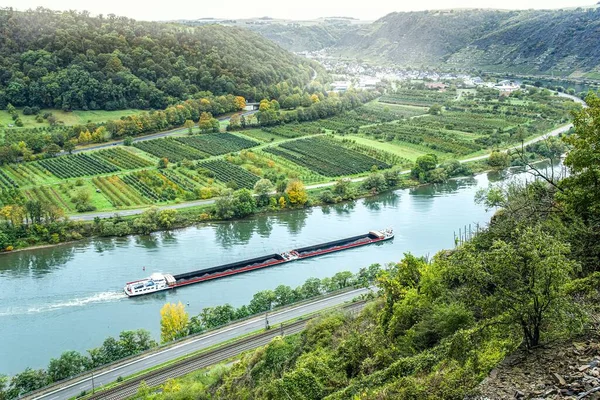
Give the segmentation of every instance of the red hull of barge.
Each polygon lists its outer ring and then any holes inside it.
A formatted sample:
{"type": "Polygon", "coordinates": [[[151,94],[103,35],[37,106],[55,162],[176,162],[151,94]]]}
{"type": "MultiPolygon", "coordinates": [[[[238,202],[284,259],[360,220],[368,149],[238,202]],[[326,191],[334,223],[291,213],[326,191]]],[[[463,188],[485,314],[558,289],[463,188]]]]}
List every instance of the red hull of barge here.
{"type": "Polygon", "coordinates": [[[290,260],[276,260],[264,263],[227,271],[212,274],[180,282],[176,282],[172,287],[175,288],[201,282],[224,277],[277,265],[283,264],[303,259],[314,257],[325,254],[332,253],[339,251],[371,244],[392,239],[393,237],[388,237],[371,239],[367,239],[361,242],[334,247],[328,249],[318,250],[299,255],[298,258],[290,260]]]}

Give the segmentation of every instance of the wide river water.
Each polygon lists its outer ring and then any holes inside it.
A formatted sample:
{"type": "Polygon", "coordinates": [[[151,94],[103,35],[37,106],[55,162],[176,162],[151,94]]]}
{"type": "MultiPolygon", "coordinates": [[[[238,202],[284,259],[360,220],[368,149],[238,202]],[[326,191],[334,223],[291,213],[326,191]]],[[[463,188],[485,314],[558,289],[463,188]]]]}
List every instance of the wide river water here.
{"type": "Polygon", "coordinates": [[[307,209],[271,215],[263,215],[232,223],[212,223],[169,232],[156,233],[149,236],[86,240],[71,244],[4,255],[0,256],[0,373],[14,374],[27,367],[38,368],[46,367],[50,359],[67,350],[84,351],[100,345],[106,337],[118,335],[121,331],[142,328],[150,330],[155,338],[159,339],[159,309],[167,302],[183,302],[191,316],[199,313],[203,307],[227,303],[238,306],[248,303],[255,292],[285,284],[296,287],[310,277],[327,277],[344,270],[356,271],[372,263],[386,263],[400,260],[405,252],[421,255],[432,255],[441,249],[454,247],[454,233],[468,224],[486,225],[492,213],[473,201],[476,190],[502,178],[491,173],[451,181],[447,183],[397,191],[343,205],[307,209]],[[364,233],[370,230],[393,226],[396,235],[393,241],[354,249],[160,293],[130,299],[125,296],[122,289],[125,282],[144,277],[155,271],[175,274],[364,233]]]}

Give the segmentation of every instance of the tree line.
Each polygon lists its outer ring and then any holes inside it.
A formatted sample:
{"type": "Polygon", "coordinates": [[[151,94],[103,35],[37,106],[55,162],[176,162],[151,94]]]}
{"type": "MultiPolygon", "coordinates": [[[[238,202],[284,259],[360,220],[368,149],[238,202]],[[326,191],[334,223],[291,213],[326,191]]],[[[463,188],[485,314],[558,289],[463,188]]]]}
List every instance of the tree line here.
{"type": "Polygon", "coordinates": [[[254,294],[249,304],[236,308],[228,304],[203,308],[199,314],[190,318],[183,304],[166,303],[161,310],[161,341],[165,343],[191,335],[201,333],[227,324],[233,321],[270,311],[276,308],[281,307],[353,286],[367,287],[374,282],[381,269],[380,264],[373,264],[368,267],[362,268],[356,273],[345,271],[338,272],[334,276],[321,279],[312,277],[307,279],[303,284],[295,288],[285,285],[280,285],[273,289],[260,291],[254,294]]]}

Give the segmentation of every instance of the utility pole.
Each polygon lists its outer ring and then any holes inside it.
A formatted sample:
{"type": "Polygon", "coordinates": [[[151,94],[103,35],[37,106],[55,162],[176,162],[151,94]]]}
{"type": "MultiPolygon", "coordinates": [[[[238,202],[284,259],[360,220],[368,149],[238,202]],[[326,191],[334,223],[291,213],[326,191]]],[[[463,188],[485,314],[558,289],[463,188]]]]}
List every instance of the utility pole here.
{"type": "Polygon", "coordinates": [[[268,311],[266,311],[265,314],[265,330],[269,330],[270,328],[268,318],[268,311]]]}
{"type": "Polygon", "coordinates": [[[94,379],[93,370],[91,371],[92,385],[92,394],[94,393],[95,389],[94,379]]]}

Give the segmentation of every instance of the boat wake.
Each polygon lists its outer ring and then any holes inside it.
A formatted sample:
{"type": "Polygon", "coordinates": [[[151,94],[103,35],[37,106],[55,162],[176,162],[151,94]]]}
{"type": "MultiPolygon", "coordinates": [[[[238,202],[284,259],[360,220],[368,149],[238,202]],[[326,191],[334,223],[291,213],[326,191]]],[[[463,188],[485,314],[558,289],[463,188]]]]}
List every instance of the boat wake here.
{"type": "Polygon", "coordinates": [[[27,307],[14,307],[3,310],[0,310],[0,317],[5,316],[27,314],[32,314],[56,311],[67,308],[84,306],[90,304],[117,301],[127,297],[124,292],[120,291],[121,292],[102,292],[87,297],[77,298],[59,302],[27,307]]]}

